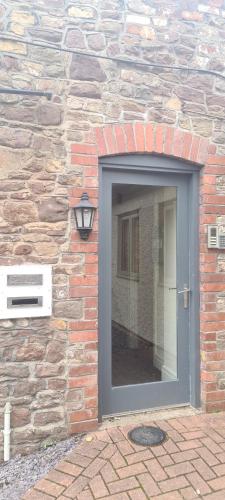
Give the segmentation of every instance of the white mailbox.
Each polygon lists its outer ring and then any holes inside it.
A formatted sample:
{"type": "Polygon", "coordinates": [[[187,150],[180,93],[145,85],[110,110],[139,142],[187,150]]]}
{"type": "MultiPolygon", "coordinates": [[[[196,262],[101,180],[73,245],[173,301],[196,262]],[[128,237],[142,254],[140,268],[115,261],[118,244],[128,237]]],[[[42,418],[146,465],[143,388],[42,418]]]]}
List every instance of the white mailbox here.
{"type": "Polygon", "coordinates": [[[50,316],[52,313],[52,268],[50,265],[28,264],[27,265],[5,266],[0,266],[0,319],[7,319],[33,317],[37,317],[50,316]]]}

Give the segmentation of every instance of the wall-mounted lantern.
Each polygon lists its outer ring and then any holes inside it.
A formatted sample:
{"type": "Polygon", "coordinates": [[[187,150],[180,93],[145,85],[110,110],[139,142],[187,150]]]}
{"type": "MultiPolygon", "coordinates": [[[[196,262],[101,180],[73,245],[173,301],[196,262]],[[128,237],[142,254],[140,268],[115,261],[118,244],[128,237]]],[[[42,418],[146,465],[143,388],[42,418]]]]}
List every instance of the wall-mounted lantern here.
{"type": "Polygon", "coordinates": [[[91,231],[92,231],[93,225],[94,216],[96,208],[90,203],[89,198],[87,193],[83,193],[81,197],[81,201],[74,208],[75,217],[77,229],[79,231],[81,239],[86,240],[87,240],[91,231]]]}

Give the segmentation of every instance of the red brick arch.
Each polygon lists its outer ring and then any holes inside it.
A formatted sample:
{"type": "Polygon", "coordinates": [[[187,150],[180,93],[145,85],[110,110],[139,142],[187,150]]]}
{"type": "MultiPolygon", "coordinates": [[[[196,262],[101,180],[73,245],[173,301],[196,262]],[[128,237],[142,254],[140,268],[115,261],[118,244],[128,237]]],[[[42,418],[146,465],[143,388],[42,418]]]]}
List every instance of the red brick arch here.
{"type": "MultiPolygon", "coordinates": [[[[153,153],[180,159],[205,166],[202,172],[201,181],[200,232],[201,299],[201,342],[202,364],[201,374],[202,384],[202,407],[209,411],[225,409],[225,389],[221,390],[220,380],[218,376],[218,370],[225,371],[222,365],[225,361],[225,350],[217,340],[217,333],[225,330],[225,312],[219,312],[217,308],[217,294],[225,289],[225,273],[218,272],[218,250],[208,250],[206,238],[207,224],[214,224],[218,215],[225,214],[225,197],[217,188],[217,176],[225,175],[225,157],[216,156],[216,146],[209,143],[207,139],[165,124],[139,123],[127,124],[113,124],[94,128],[89,132],[84,132],[84,139],[82,143],[73,143],[71,149],[71,164],[83,168],[77,186],[69,189],[71,207],[79,200],[83,191],[87,191],[92,201],[98,206],[98,167],[99,157],[110,155],[133,153],[153,153]]],[[[98,309],[98,217],[96,217],[94,229],[87,243],[82,241],[74,228],[72,229],[69,252],[75,256],[82,256],[84,263],[80,274],[75,273],[69,277],[70,299],[82,298],[84,308],[83,319],[68,322],[69,342],[73,345],[81,342],[84,347],[83,362],[78,366],[74,366],[73,360],[68,366],[68,390],[70,403],[76,397],[76,389],[83,390],[83,405],[80,410],[72,411],[68,406],[68,419],[70,433],[93,428],[97,423],[97,391],[98,387],[97,374],[97,350],[96,343],[98,339],[97,313],[98,309]]]]}
{"type": "Polygon", "coordinates": [[[210,145],[208,140],[196,134],[163,124],[157,124],[136,122],[138,123],[127,123],[118,125],[114,124],[98,127],[86,134],[85,141],[81,143],[72,144],[72,163],[86,165],[97,165],[97,158],[102,156],[119,154],[134,153],[156,153],[183,159],[192,162],[198,163],[202,165],[206,163],[208,156],[215,153],[216,149],[214,145],[210,145]]]}
{"type": "Polygon", "coordinates": [[[96,128],[95,133],[98,156],[111,155],[125,153],[154,153],[167,155],[197,163],[204,164],[209,153],[212,153],[215,148],[209,147],[208,140],[197,135],[167,125],[161,124],[156,125],[151,123],[146,124],[140,123],[128,124],[112,125],[96,128]]]}

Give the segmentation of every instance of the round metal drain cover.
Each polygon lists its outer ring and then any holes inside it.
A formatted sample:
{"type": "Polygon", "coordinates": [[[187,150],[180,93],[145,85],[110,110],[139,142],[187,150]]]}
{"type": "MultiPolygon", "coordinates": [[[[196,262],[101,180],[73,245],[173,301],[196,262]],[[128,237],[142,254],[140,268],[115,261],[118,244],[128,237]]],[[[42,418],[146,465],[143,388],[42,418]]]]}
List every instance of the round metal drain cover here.
{"type": "Polygon", "coordinates": [[[160,428],[151,426],[141,426],[135,428],[128,433],[128,437],[133,443],[144,446],[156,446],[161,444],[165,441],[166,437],[166,433],[162,430],[160,428]]]}

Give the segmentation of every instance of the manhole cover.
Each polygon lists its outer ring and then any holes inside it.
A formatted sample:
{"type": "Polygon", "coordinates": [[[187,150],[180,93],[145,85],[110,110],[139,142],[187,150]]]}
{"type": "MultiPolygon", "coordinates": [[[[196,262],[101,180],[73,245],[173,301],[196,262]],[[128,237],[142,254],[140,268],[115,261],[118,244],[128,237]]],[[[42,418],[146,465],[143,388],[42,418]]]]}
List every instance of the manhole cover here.
{"type": "Polygon", "coordinates": [[[144,446],[156,446],[161,444],[165,441],[166,437],[166,433],[164,431],[157,427],[149,426],[140,426],[142,427],[137,427],[132,430],[128,433],[128,438],[133,442],[136,444],[144,446]]]}

